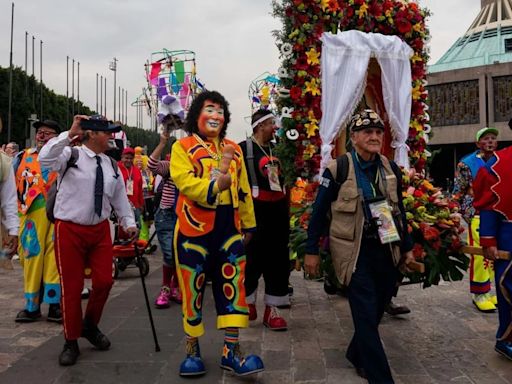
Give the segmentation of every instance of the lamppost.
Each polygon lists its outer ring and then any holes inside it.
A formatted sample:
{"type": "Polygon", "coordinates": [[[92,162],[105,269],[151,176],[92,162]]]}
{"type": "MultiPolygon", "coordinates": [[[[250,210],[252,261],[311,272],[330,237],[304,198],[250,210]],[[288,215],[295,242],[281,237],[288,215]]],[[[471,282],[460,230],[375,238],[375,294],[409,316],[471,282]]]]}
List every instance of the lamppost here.
{"type": "Polygon", "coordinates": [[[117,66],[117,62],[118,60],[114,57],[112,62],[109,63],[109,69],[113,71],[114,73],[114,100],[113,120],[115,121],[116,119],[116,90],[117,92],[116,83],[116,78],[117,66]]]}

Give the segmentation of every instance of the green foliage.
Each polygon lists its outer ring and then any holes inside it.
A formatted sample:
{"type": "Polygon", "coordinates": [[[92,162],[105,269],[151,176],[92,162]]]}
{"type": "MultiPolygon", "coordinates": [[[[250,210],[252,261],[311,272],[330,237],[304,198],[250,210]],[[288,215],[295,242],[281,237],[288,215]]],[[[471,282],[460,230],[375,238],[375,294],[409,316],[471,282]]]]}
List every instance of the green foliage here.
{"type": "MultiPolygon", "coordinates": [[[[40,83],[33,76],[29,76],[19,67],[15,67],[13,71],[12,102],[11,113],[11,141],[15,141],[23,148],[29,135],[29,119],[31,114],[36,114],[40,120],[40,111],[41,89],[40,83]]],[[[72,99],[67,100],[65,96],[57,94],[46,87],[43,82],[42,92],[43,96],[43,114],[42,119],[51,119],[57,121],[63,129],[66,129],[67,121],[67,108],[71,108],[72,99]]],[[[0,68],[0,117],[3,123],[3,130],[0,136],[0,143],[7,143],[7,137],[9,86],[9,68],[0,68]]],[[[124,129],[132,145],[148,146],[149,152],[158,144],[159,136],[154,132],[127,126],[124,129]]],[[[91,115],[97,112],[75,100],[75,110],[85,115],[91,115]]],[[[69,110],[69,119],[71,123],[71,110],[69,110]]]]}

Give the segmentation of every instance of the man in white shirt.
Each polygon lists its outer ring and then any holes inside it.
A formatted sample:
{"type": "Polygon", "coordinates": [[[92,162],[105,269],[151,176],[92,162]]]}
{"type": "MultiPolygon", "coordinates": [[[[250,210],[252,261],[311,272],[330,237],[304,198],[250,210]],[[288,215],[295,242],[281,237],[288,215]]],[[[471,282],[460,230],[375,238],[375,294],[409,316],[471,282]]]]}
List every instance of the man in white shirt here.
{"type": "Polygon", "coordinates": [[[40,153],[39,158],[41,164],[59,173],[58,186],[54,209],[55,223],[55,239],[56,257],[61,279],[62,303],[65,342],[63,350],[59,357],[60,365],[74,365],[80,353],[77,340],[80,336],[84,337],[99,350],[108,350],[111,342],[97,327],[112,285],[112,243],[108,220],[113,206],[122,228],[133,238],[138,234],[132,210],[128,201],[123,180],[111,159],[103,153],[108,149],[112,133],[118,131],[120,127],[109,123],[99,116],[92,117],[76,115],[69,131],[62,132],[59,136],[49,141],[40,153]],[[91,268],[92,288],[85,315],[82,320],[81,298],[85,267],[91,268]],[[76,141],[80,141],[83,145],[73,150],[79,155],[74,165],[68,166],[73,152],[71,144],[76,141]]]}
{"type": "Polygon", "coordinates": [[[18,242],[19,220],[17,208],[17,196],[15,183],[14,172],[11,163],[11,158],[4,153],[0,153],[0,204],[2,220],[2,225],[0,228],[0,239],[2,239],[2,252],[3,256],[12,256],[16,251],[18,242]]]}

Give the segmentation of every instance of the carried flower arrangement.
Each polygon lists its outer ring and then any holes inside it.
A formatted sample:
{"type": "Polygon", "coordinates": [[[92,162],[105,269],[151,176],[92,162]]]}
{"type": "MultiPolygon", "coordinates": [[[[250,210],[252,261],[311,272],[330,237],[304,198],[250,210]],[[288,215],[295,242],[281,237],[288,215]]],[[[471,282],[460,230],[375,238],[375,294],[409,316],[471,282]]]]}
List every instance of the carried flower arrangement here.
{"type": "MultiPolygon", "coordinates": [[[[415,1],[401,0],[275,0],[273,4],[274,16],[282,19],[283,29],[274,33],[282,58],[282,65],[278,72],[281,83],[279,105],[281,117],[281,139],[278,149],[287,185],[294,185],[296,178],[301,177],[313,194],[317,185],[313,181],[319,170],[321,157],[320,150],[319,122],[322,117],[321,102],[322,85],[320,75],[320,62],[322,47],[320,39],[323,32],[354,30],[398,36],[412,48],[414,53],[411,59],[412,83],[412,107],[407,144],[409,148],[409,161],[415,173],[404,177],[407,189],[411,187],[422,192],[422,196],[412,196],[412,202],[408,195],[406,207],[412,234],[416,242],[415,253],[418,259],[426,262],[427,276],[410,275],[413,281],[423,280],[425,286],[438,283],[441,277],[446,280],[458,280],[462,278],[462,272],[467,266],[467,257],[453,247],[459,243],[454,238],[460,230],[460,222],[449,216],[456,213],[452,203],[435,188],[428,189],[429,184],[422,176],[429,154],[426,149],[430,130],[426,101],[428,94],[426,88],[426,65],[429,58],[426,43],[430,35],[424,21],[430,14],[428,10],[420,8],[415,1]]],[[[291,247],[299,259],[303,256],[307,225],[312,200],[295,201],[292,211],[292,222],[291,247]]]]}
{"type": "Polygon", "coordinates": [[[403,199],[408,225],[408,230],[415,243],[413,251],[416,260],[425,263],[427,275],[410,274],[409,278],[411,282],[423,281],[423,286],[437,285],[441,278],[446,281],[461,280],[469,264],[469,257],[462,252],[462,244],[460,240],[460,235],[464,230],[461,224],[462,220],[458,203],[443,194],[441,190],[435,187],[418,172],[413,169],[403,175],[403,199]]]}
{"type": "Polygon", "coordinates": [[[420,172],[425,166],[428,155],[426,151],[427,136],[430,130],[426,101],[428,94],[426,88],[426,64],[429,58],[425,42],[430,36],[425,24],[425,18],[429,15],[429,11],[421,8],[414,2],[403,0],[277,0],[273,2],[274,16],[282,20],[283,30],[274,32],[281,52],[282,66],[278,72],[282,86],[280,102],[283,139],[280,144],[281,160],[284,164],[285,178],[289,185],[293,184],[297,175],[310,181],[318,173],[321,157],[319,151],[321,140],[319,134],[319,122],[322,116],[321,99],[320,57],[322,48],[320,38],[323,32],[333,32],[349,30],[356,30],[397,36],[404,40],[414,51],[411,61],[412,79],[412,110],[408,141],[410,164],[420,172]]]}

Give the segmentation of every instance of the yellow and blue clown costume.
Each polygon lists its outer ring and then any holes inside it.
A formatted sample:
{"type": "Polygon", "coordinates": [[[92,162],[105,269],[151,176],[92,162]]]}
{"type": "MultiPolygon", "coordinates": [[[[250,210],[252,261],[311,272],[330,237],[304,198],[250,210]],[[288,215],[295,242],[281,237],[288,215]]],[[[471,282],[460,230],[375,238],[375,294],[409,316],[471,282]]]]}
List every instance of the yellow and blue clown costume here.
{"type": "MultiPolygon", "coordinates": [[[[475,198],[474,205],[480,212],[480,243],[485,250],[495,246],[499,250],[512,252],[512,192],[507,184],[512,178],[512,169],[510,165],[512,161],[512,146],[496,152],[496,157],[488,161],[486,165],[479,172],[473,185],[475,198]]],[[[495,281],[498,299],[497,303],[499,318],[499,324],[496,336],[495,350],[512,361],[512,260],[495,259],[494,263],[495,267],[495,281]]]]}
{"type": "MultiPolygon", "coordinates": [[[[41,301],[52,305],[59,305],[61,296],[60,280],[56,264],[54,249],[54,234],[53,225],[46,216],[46,199],[47,191],[57,178],[57,173],[41,167],[38,158],[38,153],[35,148],[24,150],[14,161],[18,199],[18,210],[20,218],[20,227],[18,251],[24,272],[24,285],[26,304],[25,311],[32,313],[39,313],[41,301]]],[[[22,313],[18,314],[17,321],[24,321],[22,313]]]]}
{"type": "Polygon", "coordinates": [[[174,143],[170,166],[174,181],[180,192],[176,208],[177,220],[174,243],[178,276],[183,296],[182,308],[184,329],[189,336],[200,337],[204,332],[202,321],[202,303],[207,275],[211,278],[217,313],[217,328],[236,327],[241,328],[248,327],[248,307],[245,300],[244,277],[246,258],[242,240],[242,232],[255,231],[256,224],[248,179],[241,149],[235,142],[225,139],[217,144],[212,141],[204,141],[209,151],[193,136],[189,136],[174,143]],[[230,144],[236,149],[228,171],[231,175],[232,183],[229,189],[219,192],[216,185],[215,173],[219,166],[219,160],[214,159],[209,152],[218,154],[221,158],[223,146],[230,144]]]}
{"type": "MultiPolygon", "coordinates": [[[[479,233],[480,217],[477,210],[473,207],[473,182],[476,178],[479,169],[485,166],[486,162],[481,151],[478,150],[462,158],[457,167],[455,178],[455,183],[453,193],[455,197],[459,202],[461,207],[461,212],[468,225],[468,245],[479,247],[479,233]]],[[[469,269],[470,291],[473,296],[473,302],[478,309],[483,312],[491,312],[496,310],[496,296],[491,294],[491,281],[494,276],[494,266],[492,261],[485,259],[480,255],[471,255],[469,269]]]]}

